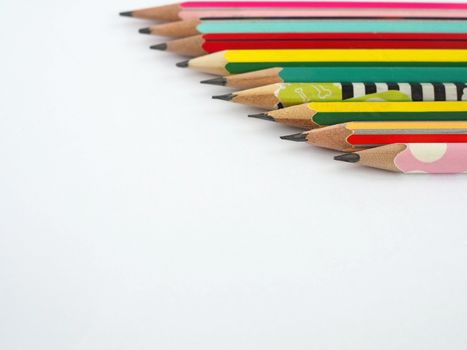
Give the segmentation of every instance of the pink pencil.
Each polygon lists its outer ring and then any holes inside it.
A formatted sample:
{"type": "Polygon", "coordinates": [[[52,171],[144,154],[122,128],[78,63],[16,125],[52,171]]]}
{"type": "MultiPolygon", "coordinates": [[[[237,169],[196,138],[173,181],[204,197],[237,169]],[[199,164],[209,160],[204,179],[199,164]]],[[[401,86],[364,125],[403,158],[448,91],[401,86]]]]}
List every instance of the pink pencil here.
{"type": "Polygon", "coordinates": [[[187,18],[218,17],[240,17],[244,18],[253,17],[353,17],[405,17],[421,18],[425,17],[432,18],[466,18],[467,3],[438,3],[416,2],[349,2],[341,1],[275,2],[266,2],[246,1],[234,2],[216,1],[212,2],[200,1],[191,1],[126,12],[122,12],[121,16],[125,16],[168,21],[177,21],[187,18]]]}
{"type": "Polygon", "coordinates": [[[203,1],[193,1],[189,2],[183,2],[177,5],[183,8],[376,8],[385,9],[389,8],[420,9],[449,9],[453,10],[460,9],[467,9],[467,4],[459,3],[455,3],[407,2],[364,2],[360,1],[356,2],[350,1],[306,1],[302,2],[294,1],[289,2],[287,1],[268,1],[264,2],[254,1],[235,1],[231,2],[225,1],[215,1],[211,2],[203,1]]]}
{"type": "Polygon", "coordinates": [[[234,9],[222,9],[188,8],[181,10],[178,15],[181,20],[208,18],[276,18],[285,17],[289,18],[293,17],[298,18],[308,17],[317,18],[415,18],[454,18],[458,19],[467,18],[467,10],[444,10],[418,9],[385,9],[383,13],[380,9],[337,8],[329,9],[324,8],[320,9],[246,9],[242,8],[234,9]]]}

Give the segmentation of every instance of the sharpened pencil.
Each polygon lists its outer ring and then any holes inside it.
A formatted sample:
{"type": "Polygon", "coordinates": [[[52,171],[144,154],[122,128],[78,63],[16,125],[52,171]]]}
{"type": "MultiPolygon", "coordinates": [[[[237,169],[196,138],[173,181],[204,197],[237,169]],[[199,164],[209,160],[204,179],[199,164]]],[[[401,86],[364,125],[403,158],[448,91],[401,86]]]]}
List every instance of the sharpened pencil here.
{"type": "Polygon", "coordinates": [[[121,12],[120,15],[127,17],[133,17],[143,19],[151,19],[163,21],[176,21],[180,20],[179,14],[184,4],[170,4],[166,5],[148,8],[140,9],[129,11],[121,12]]]}
{"type": "Polygon", "coordinates": [[[336,160],[345,162],[358,164],[363,166],[401,173],[421,173],[442,174],[467,173],[467,143],[395,143],[360,151],[339,155],[333,158],[336,160]]]}
{"type": "Polygon", "coordinates": [[[203,36],[199,35],[168,41],[164,43],[154,45],[149,48],[155,50],[166,51],[177,54],[182,56],[191,57],[198,57],[206,54],[205,50],[203,47],[205,43],[203,36]]]}
{"type": "Polygon", "coordinates": [[[464,89],[467,89],[467,83],[394,83],[379,82],[375,83],[278,83],[232,93],[224,95],[213,96],[214,99],[219,99],[269,110],[282,108],[310,102],[329,102],[346,101],[350,102],[361,101],[391,101],[395,102],[408,101],[461,101],[467,98],[464,94],[464,89]]]}
{"type": "Polygon", "coordinates": [[[457,121],[467,121],[467,101],[460,101],[458,102],[317,102],[307,103],[286,108],[267,112],[249,115],[249,117],[279,122],[291,126],[306,129],[313,129],[353,121],[457,121]]]}
{"type": "Polygon", "coordinates": [[[189,18],[224,17],[228,16],[243,17],[249,17],[304,16],[318,16],[320,12],[334,16],[342,16],[347,13],[351,15],[356,12],[365,12],[369,11],[378,17],[384,16],[397,17],[413,13],[416,16],[456,17],[463,16],[459,13],[467,9],[467,5],[456,3],[392,2],[371,2],[313,1],[299,2],[293,1],[289,2],[253,1],[187,1],[182,3],[153,7],[137,10],[121,12],[120,16],[170,21],[174,21],[189,18]]]}
{"type": "Polygon", "coordinates": [[[143,34],[147,34],[177,38],[181,38],[194,36],[199,35],[199,33],[196,28],[200,21],[197,19],[190,20],[180,21],[162,24],[152,26],[140,29],[139,32],[143,34]]]}
{"type": "Polygon", "coordinates": [[[193,1],[136,10],[121,12],[121,16],[169,21],[173,21],[191,18],[241,17],[300,17],[304,16],[311,17],[329,16],[333,17],[362,16],[390,17],[394,18],[406,16],[425,17],[435,17],[448,18],[465,16],[466,7],[458,3],[416,3],[404,2],[400,3],[382,2],[375,3],[363,2],[325,2],[319,1],[298,3],[298,2],[203,2],[193,1]]]}
{"type": "Polygon", "coordinates": [[[244,33],[246,34],[213,34],[197,35],[175,40],[152,46],[151,49],[162,50],[190,57],[197,57],[207,54],[226,50],[249,49],[467,49],[467,34],[441,34],[435,35],[431,34],[385,33],[381,34],[375,33],[327,33],[323,34],[317,33],[281,33],[259,34],[244,33]]]}
{"type": "Polygon", "coordinates": [[[463,34],[467,33],[467,20],[449,20],[405,19],[305,19],[291,18],[293,19],[263,19],[259,20],[251,19],[194,19],[157,25],[149,27],[148,33],[176,37],[183,37],[201,34],[280,33],[385,33],[433,33],[442,33],[463,34]]]}
{"type": "Polygon", "coordinates": [[[248,89],[276,83],[302,82],[307,83],[313,82],[318,83],[333,81],[334,82],[359,82],[370,83],[376,81],[384,81],[390,83],[394,83],[400,81],[406,81],[414,83],[418,83],[429,82],[434,83],[467,81],[467,68],[459,67],[391,67],[391,68],[363,66],[364,67],[293,67],[271,68],[245,73],[218,77],[200,81],[204,84],[218,85],[236,89],[248,89]]]}
{"type": "Polygon", "coordinates": [[[347,152],[351,152],[367,148],[375,147],[381,145],[395,143],[467,143],[467,121],[393,121],[387,122],[383,121],[369,122],[354,121],[299,133],[280,137],[281,139],[299,142],[305,142],[320,147],[347,152]]]}
{"type": "Polygon", "coordinates": [[[423,49],[415,50],[402,49],[398,50],[384,49],[376,49],[372,50],[360,49],[309,49],[305,50],[227,50],[195,58],[183,63],[184,66],[206,73],[217,75],[224,75],[247,72],[274,67],[344,67],[367,66],[386,67],[399,66],[422,67],[426,66],[457,67],[467,67],[467,50],[427,50],[423,49]]]}

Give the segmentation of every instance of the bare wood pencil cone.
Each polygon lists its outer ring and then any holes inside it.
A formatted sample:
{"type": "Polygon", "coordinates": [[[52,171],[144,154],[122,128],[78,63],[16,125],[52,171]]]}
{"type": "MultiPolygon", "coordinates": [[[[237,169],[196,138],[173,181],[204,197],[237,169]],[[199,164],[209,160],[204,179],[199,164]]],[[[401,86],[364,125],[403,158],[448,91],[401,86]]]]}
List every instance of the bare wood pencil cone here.
{"type": "Polygon", "coordinates": [[[346,142],[348,136],[352,135],[352,131],[345,128],[345,124],[339,124],[337,125],[329,126],[324,128],[312,130],[296,134],[282,136],[281,139],[299,142],[305,142],[321,147],[336,150],[340,150],[344,151],[351,150],[352,146],[346,142]]]}
{"type": "MultiPolygon", "coordinates": [[[[201,36],[193,36],[181,39],[173,40],[164,43],[165,47],[164,50],[180,55],[190,57],[196,57],[207,54],[202,50],[201,45],[203,41],[201,36]]],[[[151,46],[151,49],[161,50],[159,48],[162,44],[151,46]]]]}
{"type": "Polygon", "coordinates": [[[335,160],[347,162],[352,163],[357,163],[363,166],[371,167],[390,171],[395,172],[400,172],[400,170],[395,166],[394,161],[395,157],[401,152],[405,150],[407,146],[403,144],[390,144],[386,145],[353,153],[348,153],[334,157],[335,160]]]}
{"type": "Polygon", "coordinates": [[[205,40],[202,35],[194,35],[192,36],[184,37],[180,39],[171,40],[167,42],[167,51],[175,53],[181,55],[189,57],[197,57],[202,56],[207,54],[208,52],[203,49],[203,47],[205,40]]]}
{"type": "Polygon", "coordinates": [[[196,28],[199,23],[199,20],[196,19],[192,20],[187,20],[168,23],[161,24],[149,27],[150,34],[178,38],[182,38],[194,36],[199,35],[199,33],[196,28]]]}
{"type": "Polygon", "coordinates": [[[179,4],[171,4],[155,7],[142,9],[130,11],[122,12],[120,14],[121,16],[132,17],[143,19],[149,19],[165,21],[176,21],[180,20],[178,15],[181,9],[179,4]]]}
{"type": "Polygon", "coordinates": [[[285,124],[294,127],[305,129],[313,129],[321,126],[317,124],[313,121],[313,117],[318,113],[309,107],[309,104],[303,104],[299,105],[277,110],[273,110],[265,113],[249,115],[249,117],[260,118],[260,119],[269,120],[285,124]]]}
{"type": "Polygon", "coordinates": [[[286,140],[298,142],[306,142],[320,147],[327,148],[335,150],[346,150],[350,148],[350,146],[346,141],[347,136],[351,135],[352,132],[346,129],[343,125],[339,124],[339,125],[330,126],[325,128],[318,129],[295,134],[282,136],[281,139],[286,140]]]}
{"type": "Polygon", "coordinates": [[[227,100],[237,103],[251,106],[264,109],[269,110],[280,108],[280,101],[278,97],[275,93],[279,88],[274,84],[273,84],[262,87],[256,88],[240,91],[234,93],[231,99],[227,100]]]}
{"type": "Polygon", "coordinates": [[[209,80],[205,80],[201,83],[207,84],[220,85],[232,88],[239,89],[248,89],[283,82],[279,75],[282,69],[283,68],[271,68],[245,73],[232,75],[228,75],[221,77],[216,78],[209,80]],[[217,82],[224,82],[220,83],[217,82]]]}
{"type": "Polygon", "coordinates": [[[207,55],[188,60],[187,67],[204,73],[216,75],[227,75],[228,71],[224,68],[228,61],[225,59],[224,52],[218,52],[216,53],[207,55]]]}

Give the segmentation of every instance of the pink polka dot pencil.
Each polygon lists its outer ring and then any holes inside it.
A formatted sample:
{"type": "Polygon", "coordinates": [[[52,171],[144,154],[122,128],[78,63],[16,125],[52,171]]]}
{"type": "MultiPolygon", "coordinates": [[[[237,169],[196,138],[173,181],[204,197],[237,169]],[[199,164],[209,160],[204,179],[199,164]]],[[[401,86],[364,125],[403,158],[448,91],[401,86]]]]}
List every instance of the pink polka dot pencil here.
{"type": "Polygon", "coordinates": [[[467,173],[467,143],[397,143],[351,153],[347,153],[334,157],[335,160],[358,164],[363,166],[391,171],[401,173],[423,173],[442,174],[467,173]]]}

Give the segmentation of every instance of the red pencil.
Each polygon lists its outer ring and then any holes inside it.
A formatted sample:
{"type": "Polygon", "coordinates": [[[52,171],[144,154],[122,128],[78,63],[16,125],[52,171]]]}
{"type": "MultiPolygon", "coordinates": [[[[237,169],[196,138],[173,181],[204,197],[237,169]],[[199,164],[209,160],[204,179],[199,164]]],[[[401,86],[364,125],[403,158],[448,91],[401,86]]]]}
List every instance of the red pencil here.
{"type": "Polygon", "coordinates": [[[467,33],[380,33],[371,32],[367,33],[350,33],[346,32],[344,33],[232,33],[210,34],[204,34],[203,37],[207,40],[236,40],[240,39],[247,40],[317,40],[340,39],[345,39],[376,40],[467,40],[467,33]]]}
{"type": "Polygon", "coordinates": [[[165,50],[186,56],[195,57],[224,50],[245,49],[361,49],[467,49],[467,34],[416,33],[250,33],[246,34],[206,34],[175,40],[152,46],[151,49],[165,50]]]}

